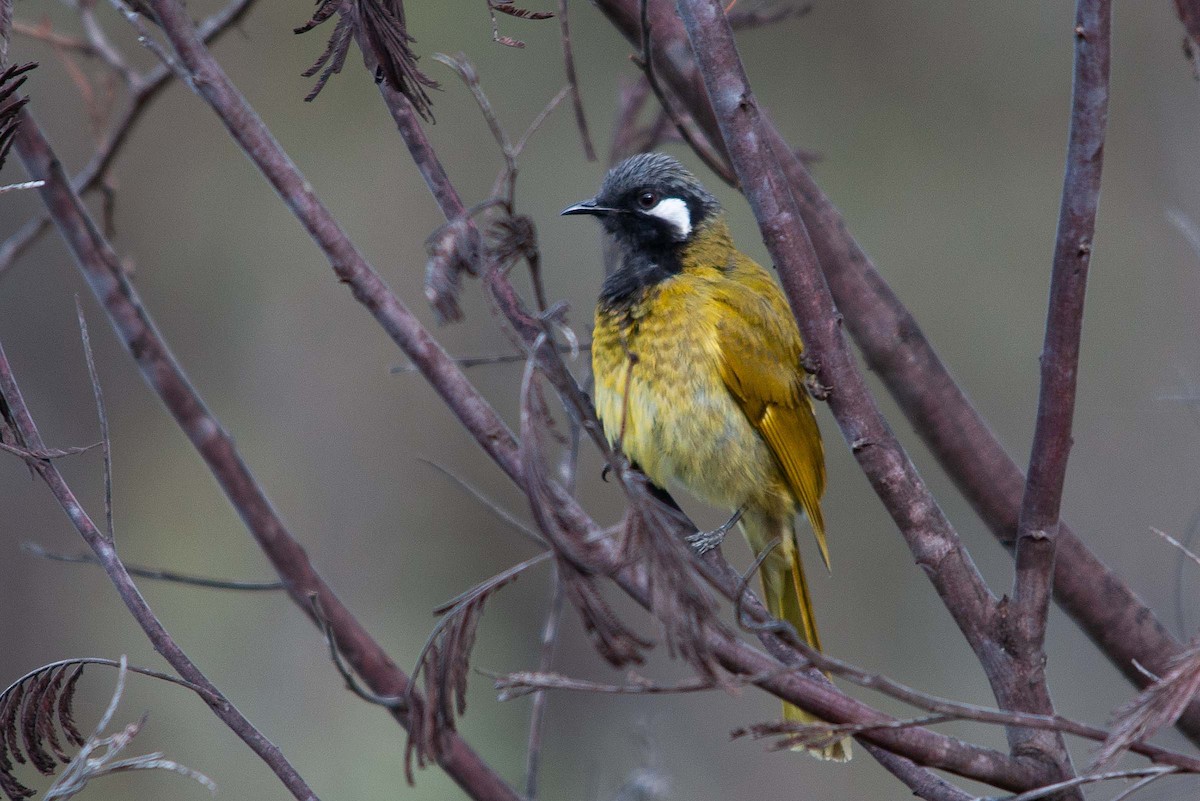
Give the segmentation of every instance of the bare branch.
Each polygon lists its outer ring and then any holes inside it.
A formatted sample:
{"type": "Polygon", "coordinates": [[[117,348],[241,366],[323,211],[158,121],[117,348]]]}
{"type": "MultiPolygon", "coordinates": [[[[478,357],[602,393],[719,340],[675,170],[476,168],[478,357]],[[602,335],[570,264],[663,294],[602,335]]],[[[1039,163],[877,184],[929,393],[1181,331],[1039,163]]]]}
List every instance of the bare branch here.
{"type": "Polygon", "coordinates": [[[98,372],[95,362],[82,305],[78,296],[76,296],[76,308],[81,337],[97,412],[100,431],[103,457],[103,470],[105,493],[105,512],[106,532],[110,543],[114,538],[111,444],[108,419],[98,372]]]}
{"type": "Polygon", "coordinates": [[[727,183],[736,188],[738,184],[738,178],[708,140],[694,130],[687,120],[677,111],[666,91],[658,81],[655,68],[655,51],[652,47],[652,32],[649,11],[649,0],[640,0],[640,52],[634,61],[644,70],[647,81],[667,116],[672,120],[681,139],[688,144],[707,166],[727,183]]]}
{"type": "Polygon", "coordinates": [[[842,334],[837,313],[798,210],[778,164],[761,145],[760,114],[737,53],[730,28],[719,3],[708,0],[679,0],[678,9],[698,60],[730,155],[792,306],[817,377],[823,385],[833,388],[829,403],[845,439],[870,482],[973,649],[980,655],[993,686],[1000,681],[991,655],[1000,648],[992,639],[996,603],[957,535],[874,403],[842,334]]]}
{"type": "Polygon", "coordinates": [[[1193,552],[1172,536],[1156,528],[1151,527],[1151,531],[1158,536],[1165,540],[1171,545],[1176,548],[1188,559],[1200,566],[1200,555],[1193,552]]]}
{"type": "MultiPolygon", "coordinates": [[[[166,570],[126,564],[126,568],[131,576],[206,588],[245,591],[276,591],[288,589],[283,582],[258,582],[223,580],[166,570]]],[[[102,565],[94,554],[63,554],[50,551],[35,543],[27,542],[21,545],[21,549],[39,558],[62,563],[102,565]]]]}
{"type": "Polygon", "coordinates": [[[588,161],[595,162],[597,158],[588,127],[577,77],[568,16],[568,0],[559,0],[558,8],[565,73],[570,91],[575,118],[585,156],[588,161]]]}
{"type": "MultiPolygon", "coordinates": [[[[1036,801],[1040,799],[1055,796],[1066,790],[1076,790],[1083,785],[1100,782],[1133,778],[1160,778],[1164,775],[1173,773],[1177,770],[1172,767],[1150,767],[1138,769],[1090,774],[1076,777],[1002,799],[996,801],[1036,801]]],[[[1146,786],[1140,783],[1134,786],[1146,786]]]]}
{"type": "MultiPolygon", "coordinates": [[[[534,692],[527,743],[525,794],[526,801],[536,801],[538,794],[538,783],[543,743],[543,733],[548,697],[543,689],[534,692]]],[[[551,594],[549,606],[543,626],[541,651],[538,664],[538,673],[546,673],[551,669],[558,639],[566,592],[556,569],[551,577],[551,594]]]]}
{"type": "MultiPolygon", "coordinates": [[[[1019,521],[1016,548],[1016,567],[1008,623],[1013,670],[1005,707],[1048,714],[1055,708],[1046,685],[1044,639],[1052,588],[1061,502],[1070,446],[1087,276],[1095,229],[1108,110],[1111,21],[1111,0],[1078,0],[1074,30],[1075,56],[1069,143],[1052,269],[1049,305],[1041,364],[1041,383],[1035,431],[1019,521]]],[[[1014,751],[1040,751],[1061,766],[1064,780],[1074,773],[1062,737],[1016,729],[1009,732],[1009,742],[1014,751]]]]}
{"type": "MultiPolygon", "coordinates": [[[[29,463],[45,482],[77,530],[100,560],[122,599],[157,651],[188,681],[204,689],[203,699],[213,712],[267,764],[295,798],[305,801],[317,798],[279,749],[257,730],[198,668],[174,641],[145,601],[116,553],[112,540],[94,524],[67,484],[53,462],[36,460],[29,463]]],[[[0,345],[0,390],[25,440],[36,448],[44,448],[40,434],[30,415],[3,350],[0,345]]],[[[28,136],[34,124],[26,118],[20,136],[28,136]]]]}

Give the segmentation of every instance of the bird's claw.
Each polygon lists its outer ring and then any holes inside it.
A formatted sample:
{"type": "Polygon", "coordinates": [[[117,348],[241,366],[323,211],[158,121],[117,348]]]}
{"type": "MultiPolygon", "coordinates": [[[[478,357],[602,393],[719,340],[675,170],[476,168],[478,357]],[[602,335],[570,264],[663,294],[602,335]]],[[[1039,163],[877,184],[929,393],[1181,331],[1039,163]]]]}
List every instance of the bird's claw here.
{"type": "Polygon", "coordinates": [[[717,528],[709,531],[699,531],[694,534],[686,536],[685,539],[692,548],[697,556],[701,556],[721,545],[726,535],[741,518],[743,511],[739,508],[730,519],[717,528]]]}
{"type": "Polygon", "coordinates": [[[832,387],[823,384],[816,375],[811,373],[804,376],[804,382],[807,390],[811,397],[819,401],[827,401],[832,391],[832,387]]]}

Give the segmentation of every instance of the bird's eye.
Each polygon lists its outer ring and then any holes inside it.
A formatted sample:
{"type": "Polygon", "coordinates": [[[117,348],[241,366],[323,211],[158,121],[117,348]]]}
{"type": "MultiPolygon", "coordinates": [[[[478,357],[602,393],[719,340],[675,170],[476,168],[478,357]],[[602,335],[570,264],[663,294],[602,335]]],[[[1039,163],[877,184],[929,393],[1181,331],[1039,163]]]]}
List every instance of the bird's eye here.
{"type": "Polygon", "coordinates": [[[648,209],[652,208],[658,203],[658,195],[652,191],[644,191],[638,196],[637,201],[638,205],[643,209],[648,209]]]}

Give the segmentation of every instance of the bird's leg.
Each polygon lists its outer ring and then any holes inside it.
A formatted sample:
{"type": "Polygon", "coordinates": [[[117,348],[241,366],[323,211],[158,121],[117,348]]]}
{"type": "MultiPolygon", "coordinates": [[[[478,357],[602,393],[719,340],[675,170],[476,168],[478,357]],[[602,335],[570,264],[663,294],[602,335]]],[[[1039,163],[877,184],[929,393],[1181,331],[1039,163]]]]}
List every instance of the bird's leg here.
{"type": "Polygon", "coordinates": [[[743,514],[744,509],[740,508],[723,524],[712,531],[700,531],[685,538],[698,556],[702,556],[709,551],[721,545],[726,535],[738,522],[743,514]]]}

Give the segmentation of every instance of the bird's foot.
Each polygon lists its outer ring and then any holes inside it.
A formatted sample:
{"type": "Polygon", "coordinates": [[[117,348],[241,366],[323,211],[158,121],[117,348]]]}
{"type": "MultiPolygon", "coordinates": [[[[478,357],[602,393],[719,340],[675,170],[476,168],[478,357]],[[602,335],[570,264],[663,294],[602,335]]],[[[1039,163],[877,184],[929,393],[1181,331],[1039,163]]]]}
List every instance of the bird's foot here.
{"type": "Polygon", "coordinates": [[[809,373],[804,378],[805,385],[811,397],[819,401],[827,401],[832,391],[832,387],[823,384],[815,374],[809,373]]]}
{"type": "Polygon", "coordinates": [[[743,513],[743,509],[738,509],[729,520],[717,528],[710,531],[700,531],[684,538],[693,549],[697,556],[702,556],[709,551],[721,545],[726,535],[739,521],[743,513]]]}

